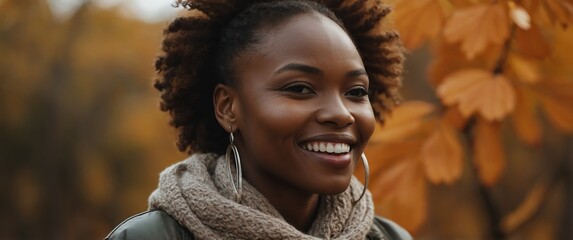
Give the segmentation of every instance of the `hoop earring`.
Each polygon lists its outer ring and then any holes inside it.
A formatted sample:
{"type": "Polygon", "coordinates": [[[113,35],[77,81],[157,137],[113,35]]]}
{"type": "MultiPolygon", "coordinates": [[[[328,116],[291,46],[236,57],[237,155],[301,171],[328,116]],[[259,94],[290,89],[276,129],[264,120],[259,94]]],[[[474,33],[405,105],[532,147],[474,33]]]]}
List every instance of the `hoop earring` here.
{"type": "Polygon", "coordinates": [[[363,190],[359,198],[352,203],[355,204],[359,202],[362,199],[366,192],[368,188],[369,182],[369,168],[368,161],[364,153],[361,155],[361,159],[364,167],[365,177],[365,182],[363,190]]]}
{"type": "Polygon", "coordinates": [[[234,144],[234,136],[232,132],[230,134],[230,143],[226,151],[226,157],[225,155],[228,165],[228,170],[232,185],[235,192],[236,202],[240,202],[242,194],[242,173],[241,162],[238,150],[234,144]],[[233,176],[231,166],[231,159],[230,153],[232,152],[236,170],[236,179],[237,185],[233,180],[233,176]]]}

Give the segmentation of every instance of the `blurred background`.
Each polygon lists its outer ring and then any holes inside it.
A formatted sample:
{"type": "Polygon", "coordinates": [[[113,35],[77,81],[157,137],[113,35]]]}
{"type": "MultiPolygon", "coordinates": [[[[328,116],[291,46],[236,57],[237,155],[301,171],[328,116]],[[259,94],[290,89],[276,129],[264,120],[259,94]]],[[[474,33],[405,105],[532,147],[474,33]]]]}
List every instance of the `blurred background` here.
{"type": "MultiPolygon", "coordinates": [[[[152,88],[153,63],[160,46],[163,27],[181,12],[171,6],[172,0],[0,0],[0,239],[101,239],[115,226],[130,215],[146,210],[147,197],[156,186],[159,172],[166,167],[186,157],[175,148],[175,132],[168,125],[168,116],[158,110],[158,93],[152,88]]],[[[469,161],[464,161],[461,167],[463,174],[446,184],[421,181],[425,195],[421,198],[416,191],[402,200],[423,208],[423,216],[412,216],[406,211],[391,214],[416,234],[416,239],[493,239],[491,225],[503,225],[507,231],[500,239],[573,239],[573,139],[565,133],[552,128],[548,120],[542,117],[539,123],[545,135],[533,147],[520,143],[508,123],[501,123],[507,162],[502,175],[495,185],[482,186],[476,178],[469,161]],[[409,223],[407,219],[421,219],[415,223],[409,223]]],[[[440,100],[427,77],[427,66],[435,59],[432,48],[428,45],[410,50],[408,54],[404,88],[404,98],[438,104],[440,100]]],[[[571,79],[571,50],[573,46],[573,33],[564,29],[553,37],[557,43],[551,47],[563,53],[558,62],[549,62],[549,69],[571,79]]],[[[370,161],[375,161],[382,153],[371,150],[370,161]]],[[[382,191],[376,198],[385,197],[382,191]]],[[[383,210],[389,206],[376,206],[383,210]]],[[[570,93],[573,89],[562,89],[570,93]]]]}

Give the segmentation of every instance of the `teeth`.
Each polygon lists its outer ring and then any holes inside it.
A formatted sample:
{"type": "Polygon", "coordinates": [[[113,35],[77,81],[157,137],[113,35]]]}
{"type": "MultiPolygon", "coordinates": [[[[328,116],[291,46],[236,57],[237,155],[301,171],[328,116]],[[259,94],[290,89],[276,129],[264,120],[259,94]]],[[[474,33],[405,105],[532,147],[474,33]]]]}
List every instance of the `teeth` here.
{"type": "Polygon", "coordinates": [[[342,153],[342,147],[340,143],[336,143],[338,144],[335,144],[334,148],[334,152],[337,153],[342,153]]]}
{"type": "Polygon", "coordinates": [[[333,153],[334,151],[334,145],[332,143],[328,143],[326,144],[327,148],[326,146],[326,151],[329,153],[333,153]]]}
{"type": "Polygon", "coordinates": [[[329,153],[333,153],[337,154],[346,153],[350,152],[350,147],[348,144],[342,143],[319,142],[314,142],[312,143],[308,143],[303,145],[302,147],[307,150],[317,152],[329,153]]]}

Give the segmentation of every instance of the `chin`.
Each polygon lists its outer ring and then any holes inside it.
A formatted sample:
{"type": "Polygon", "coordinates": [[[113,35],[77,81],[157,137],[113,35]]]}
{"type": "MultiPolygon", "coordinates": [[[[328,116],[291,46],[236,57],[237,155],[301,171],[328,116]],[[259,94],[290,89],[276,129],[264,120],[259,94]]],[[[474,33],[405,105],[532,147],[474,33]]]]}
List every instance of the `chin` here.
{"type": "Polygon", "coordinates": [[[334,180],[323,183],[325,184],[316,192],[322,195],[337,195],[342,193],[347,190],[350,184],[351,177],[347,177],[346,179],[334,180]]]}

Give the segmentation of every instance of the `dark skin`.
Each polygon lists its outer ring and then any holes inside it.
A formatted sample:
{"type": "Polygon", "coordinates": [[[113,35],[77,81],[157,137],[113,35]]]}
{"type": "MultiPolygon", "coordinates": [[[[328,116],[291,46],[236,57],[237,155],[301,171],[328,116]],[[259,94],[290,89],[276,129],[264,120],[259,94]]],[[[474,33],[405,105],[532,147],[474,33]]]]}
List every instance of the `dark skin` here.
{"type": "Polygon", "coordinates": [[[314,220],[318,207],[319,195],[332,195],[342,193],[348,188],[353,170],[374,130],[375,120],[367,94],[369,81],[359,54],[348,35],[333,21],[316,13],[296,15],[278,25],[265,28],[259,31],[267,34],[261,44],[236,57],[234,63],[234,78],[236,82],[233,86],[219,85],[215,89],[214,102],[217,121],[228,131],[234,133],[242,162],[244,178],[267,198],[272,205],[278,210],[287,222],[304,232],[308,231],[314,220]]]}

